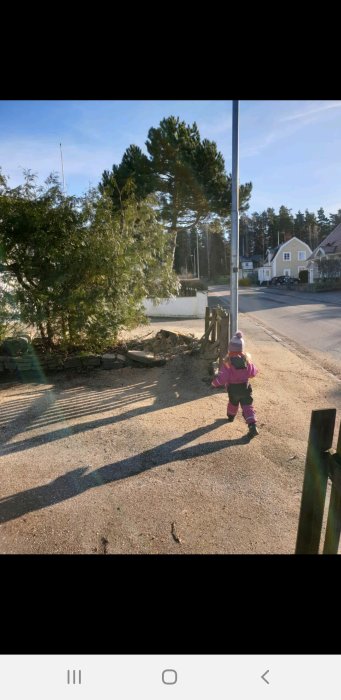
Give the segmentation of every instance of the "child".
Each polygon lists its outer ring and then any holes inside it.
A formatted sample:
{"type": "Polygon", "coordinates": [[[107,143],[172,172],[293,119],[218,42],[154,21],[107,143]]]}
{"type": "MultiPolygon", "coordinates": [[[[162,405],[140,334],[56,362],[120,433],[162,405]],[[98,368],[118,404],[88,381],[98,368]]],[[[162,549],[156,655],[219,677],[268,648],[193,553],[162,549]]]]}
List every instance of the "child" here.
{"type": "Polygon", "coordinates": [[[227,414],[229,423],[233,421],[238,411],[239,403],[241,404],[243,416],[249,428],[249,436],[253,437],[259,434],[256,424],[255,412],[253,407],[252,388],[248,380],[257,374],[258,370],[251,361],[251,357],[248,353],[244,353],[244,342],[241,331],[237,331],[230,341],[228,348],[228,353],[224,360],[223,365],[220,370],[211,383],[213,387],[227,385],[227,389],[229,400],[227,407],[227,414]]]}

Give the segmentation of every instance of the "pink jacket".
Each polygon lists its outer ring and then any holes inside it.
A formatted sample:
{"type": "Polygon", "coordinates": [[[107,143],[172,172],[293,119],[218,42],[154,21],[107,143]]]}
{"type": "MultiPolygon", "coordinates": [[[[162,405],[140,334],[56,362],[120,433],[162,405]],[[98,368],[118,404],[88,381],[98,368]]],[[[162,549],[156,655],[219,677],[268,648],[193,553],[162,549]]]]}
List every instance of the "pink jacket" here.
{"type": "Polygon", "coordinates": [[[249,378],[255,377],[258,372],[258,370],[253,363],[249,363],[245,369],[237,369],[233,366],[229,367],[223,365],[219,372],[213,380],[211,384],[215,387],[225,385],[246,383],[249,378]]]}

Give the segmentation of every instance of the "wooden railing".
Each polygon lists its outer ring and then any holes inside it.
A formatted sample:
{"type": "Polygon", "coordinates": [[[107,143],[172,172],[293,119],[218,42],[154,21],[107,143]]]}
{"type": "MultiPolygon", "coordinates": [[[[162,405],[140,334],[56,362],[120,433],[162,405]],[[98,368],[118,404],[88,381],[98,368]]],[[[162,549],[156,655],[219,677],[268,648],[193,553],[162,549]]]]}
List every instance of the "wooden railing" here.
{"type": "Polygon", "coordinates": [[[206,307],[205,322],[205,336],[204,334],[205,341],[210,341],[219,345],[219,365],[222,361],[227,352],[230,336],[230,317],[228,313],[220,307],[213,307],[215,308],[206,307]]]}
{"type": "Polygon", "coordinates": [[[339,432],[336,453],[331,453],[336,415],[336,409],[312,410],[305,469],[295,554],[318,554],[319,552],[328,480],[332,481],[328,515],[323,550],[323,554],[338,554],[341,529],[341,424],[339,432]]]}

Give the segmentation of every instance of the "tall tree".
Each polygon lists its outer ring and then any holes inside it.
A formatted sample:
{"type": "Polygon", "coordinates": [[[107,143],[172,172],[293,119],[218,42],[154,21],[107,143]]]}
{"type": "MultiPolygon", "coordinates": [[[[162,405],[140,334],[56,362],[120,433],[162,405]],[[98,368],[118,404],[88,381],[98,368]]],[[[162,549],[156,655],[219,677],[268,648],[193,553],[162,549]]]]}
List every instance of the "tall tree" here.
{"type": "Polygon", "coordinates": [[[319,228],[315,213],[305,210],[305,234],[303,237],[303,239],[310,247],[313,251],[317,247],[318,243],[318,232],[319,228]]]}
{"type": "Polygon", "coordinates": [[[279,228],[280,224],[278,215],[275,214],[275,210],[273,208],[269,208],[262,214],[265,230],[266,228],[268,240],[270,247],[275,248],[280,241],[279,232],[279,228]]]}
{"type": "MultiPolygon", "coordinates": [[[[211,214],[215,213],[223,217],[229,217],[231,205],[231,177],[226,175],[223,157],[218,151],[215,143],[206,139],[202,141],[196,123],[188,125],[175,116],[162,120],[158,128],[151,128],[148,133],[147,149],[152,161],[154,172],[158,179],[158,190],[161,207],[161,215],[167,226],[173,243],[174,257],[178,246],[179,252],[175,260],[177,270],[182,256],[183,240],[190,228],[198,224],[211,214]]],[[[251,192],[251,183],[240,186],[240,209],[246,208],[251,192]]]]}
{"type": "Polygon", "coordinates": [[[305,227],[305,218],[303,213],[299,210],[295,216],[294,221],[294,228],[295,236],[300,239],[304,240],[306,234],[305,227]]]}
{"type": "Polygon", "coordinates": [[[340,222],[341,224],[341,209],[339,209],[337,213],[338,214],[330,214],[329,217],[330,222],[331,226],[331,230],[336,227],[340,222]]]}
{"type": "MultiPolygon", "coordinates": [[[[132,186],[137,199],[151,192],[157,193],[160,220],[166,225],[171,243],[175,269],[180,271],[181,267],[186,267],[186,260],[190,254],[191,245],[189,241],[191,229],[208,219],[214,214],[226,218],[230,217],[231,201],[231,176],[226,174],[224,160],[215,143],[206,139],[202,140],[196,123],[189,125],[173,116],[162,120],[158,127],[149,129],[146,145],[149,157],[145,156],[135,145],[128,148],[119,166],[113,166],[111,173],[104,171],[100,185],[101,192],[109,188],[114,206],[119,207],[127,185],[132,186]]],[[[240,186],[240,211],[247,209],[252,187],[251,182],[240,186]]]]}
{"type": "Polygon", "coordinates": [[[167,296],[175,289],[176,283],[172,269],[169,242],[162,225],[157,221],[153,204],[145,199],[138,203],[133,197],[127,199],[119,212],[114,211],[108,195],[99,196],[95,189],[82,198],[65,197],[56,178],[51,176],[44,187],[37,187],[32,174],[27,174],[24,185],[14,189],[8,187],[6,179],[2,178],[0,192],[0,270],[13,278],[16,284],[16,301],[19,305],[23,320],[38,328],[42,337],[50,347],[61,339],[67,344],[80,342],[94,348],[116,337],[120,327],[132,325],[143,319],[142,299],[150,294],[167,296]]]}
{"type": "Polygon", "coordinates": [[[291,209],[289,209],[283,205],[279,208],[278,221],[278,228],[280,236],[280,240],[281,244],[287,237],[294,235],[294,219],[291,213],[291,209]]]}
{"type": "Polygon", "coordinates": [[[214,280],[217,276],[226,275],[230,272],[226,265],[226,231],[220,218],[217,218],[205,227],[206,238],[207,262],[207,274],[208,278],[214,280]]]}
{"type": "Polygon", "coordinates": [[[320,243],[327,235],[328,235],[331,230],[331,226],[330,222],[327,217],[323,208],[324,207],[320,207],[317,212],[317,220],[318,230],[318,239],[320,243]]]}
{"type": "Polygon", "coordinates": [[[144,199],[156,189],[156,179],[153,172],[152,163],[137,145],[132,145],[127,148],[119,165],[113,165],[111,172],[105,170],[102,176],[102,180],[99,184],[99,190],[102,195],[105,191],[111,197],[114,210],[120,211],[125,200],[130,198],[132,191],[137,202],[144,199]]]}

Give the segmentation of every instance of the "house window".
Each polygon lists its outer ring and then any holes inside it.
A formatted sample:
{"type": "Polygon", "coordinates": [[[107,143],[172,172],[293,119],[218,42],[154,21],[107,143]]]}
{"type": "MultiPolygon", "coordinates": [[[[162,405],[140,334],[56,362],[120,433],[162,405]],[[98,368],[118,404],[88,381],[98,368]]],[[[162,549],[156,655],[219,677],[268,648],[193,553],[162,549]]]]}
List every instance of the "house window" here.
{"type": "Polygon", "coordinates": [[[305,261],[306,259],[306,251],[298,251],[298,260],[301,261],[305,261]]]}
{"type": "Polygon", "coordinates": [[[283,260],[286,261],[291,261],[291,252],[284,252],[283,255],[283,260]]]}
{"type": "Polygon", "coordinates": [[[270,272],[267,268],[267,270],[265,270],[265,276],[268,277],[270,276],[270,272]]]}
{"type": "Polygon", "coordinates": [[[291,274],[291,269],[284,269],[283,273],[284,275],[285,276],[289,276],[290,278],[291,274]]]}

